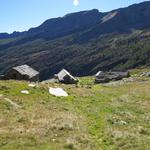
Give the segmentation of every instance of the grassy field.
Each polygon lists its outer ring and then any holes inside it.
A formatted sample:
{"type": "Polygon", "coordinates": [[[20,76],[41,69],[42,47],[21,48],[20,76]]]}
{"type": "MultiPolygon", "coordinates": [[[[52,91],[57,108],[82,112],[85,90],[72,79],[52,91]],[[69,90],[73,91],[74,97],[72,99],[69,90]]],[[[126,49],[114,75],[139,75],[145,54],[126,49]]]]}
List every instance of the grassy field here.
{"type": "Polygon", "coordinates": [[[109,83],[110,84],[94,85],[92,77],[82,77],[78,85],[68,85],[49,83],[37,83],[35,88],[29,87],[28,82],[20,81],[0,81],[0,150],[78,150],[150,150],[150,78],[140,77],[133,77],[129,80],[109,83]],[[48,93],[48,87],[56,87],[54,86],[62,87],[69,93],[69,97],[62,97],[58,98],[53,96],[48,93]],[[21,94],[20,90],[27,90],[31,93],[29,95],[21,94]]]}

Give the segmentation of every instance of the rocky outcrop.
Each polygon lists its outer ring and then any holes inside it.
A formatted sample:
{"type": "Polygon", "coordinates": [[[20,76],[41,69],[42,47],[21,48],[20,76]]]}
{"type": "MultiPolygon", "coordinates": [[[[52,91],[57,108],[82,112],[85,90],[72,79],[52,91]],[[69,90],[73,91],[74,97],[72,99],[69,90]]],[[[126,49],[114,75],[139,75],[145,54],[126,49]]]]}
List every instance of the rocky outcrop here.
{"type": "Polygon", "coordinates": [[[128,71],[126,72],[106,72],[100,71],[96,74],[95,83],[104,83],[115,80],[121,80],[121,79],[129,77],[129,72],[128,71]]]}
{"type": "Polygon", "coordinates": [[[78,81],[78,79],[77,79],[70,74],[67,70],[63,69],[59,72],[59,73],[55,75],[55,79],[58,79],[59,82],[67,84],[76,84],[78,81]]]}
{"type": "Polygon", "coordinates": [[[150,77],[150,72],[144,72],[139,76],[144,77],[150,77]]]}

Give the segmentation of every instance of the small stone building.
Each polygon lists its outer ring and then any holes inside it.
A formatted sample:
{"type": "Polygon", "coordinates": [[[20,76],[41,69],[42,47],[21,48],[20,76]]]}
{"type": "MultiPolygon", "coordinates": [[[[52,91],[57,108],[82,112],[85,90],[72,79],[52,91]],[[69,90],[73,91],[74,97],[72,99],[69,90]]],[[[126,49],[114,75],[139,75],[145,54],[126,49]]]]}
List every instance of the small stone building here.
{"type": "Polygon", "coordinates": [[[59,73],[55,75],[55,78],[58,79],[59,82],[67,84],[76,84],[78,81],[78,79],[77,79],[70,74],[67,70],[63,69],[59,72],[59,73]]]}
{"type": "Polygon", "coordinates": [[[96,83],[103,83],[115,80],[121,80],[121,79],[129,77],[130,75],[128,71],[124,72],[110,72],[112,71],[108,72],[99,71],[96,75],[95,82],[96,83]]]}
{"type": "Polygon", "coordinates": [[[11,79],[18,80],[25,80],[34,82],[39,81],[39,72],[30,67],[31,66],[26,65],[22,65],[20,66],[14,67],[7,72],[4,76],[3,78],[7,80],[11,79]]]}

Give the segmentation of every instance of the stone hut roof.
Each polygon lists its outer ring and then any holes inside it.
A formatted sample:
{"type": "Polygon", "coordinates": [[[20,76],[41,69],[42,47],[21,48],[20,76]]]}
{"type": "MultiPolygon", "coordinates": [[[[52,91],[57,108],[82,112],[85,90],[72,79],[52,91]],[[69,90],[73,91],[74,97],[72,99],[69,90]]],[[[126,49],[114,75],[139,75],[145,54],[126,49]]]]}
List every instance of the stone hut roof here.
{"type": "Polygon", "coordinates": [[[77,79],[70,74],[67,70],[63,69],[57,74],[57,77],[60,82],[69,83],[76,83],[79,81],[77,79]]]}
{"type": "Polygon", "coordinates": [[[27,65],[20,65],[22,66],[13,67],[12,69],[17,71],[18,72],[22,75],[26,75],[30,77],[31,78],[39,74],[40,73],[29,66],[27,65]]]}

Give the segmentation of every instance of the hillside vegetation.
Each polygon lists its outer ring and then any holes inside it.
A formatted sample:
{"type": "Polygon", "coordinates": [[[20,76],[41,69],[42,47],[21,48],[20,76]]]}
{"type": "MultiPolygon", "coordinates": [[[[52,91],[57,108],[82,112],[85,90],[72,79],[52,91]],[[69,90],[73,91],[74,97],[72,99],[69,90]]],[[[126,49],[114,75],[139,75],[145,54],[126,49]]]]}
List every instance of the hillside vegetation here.
{"type": "Polygon", "coordinates": [[[29,82],[19,81],[0,81],[0,150],[13,150],[17,149],[22,150],[65,150],[69,149],[80,150],[149,150],[150,145],[149,141],[150,137],[150,114],[149,110],[150,106],[150,78],[144,77],[139,77],[140,70],[134,70],[132,73],[132,77],[121,81],[111,82],[107,84],[100,84],[94,85],[93,81],[93,77],[81,77],[78,85],[68,85],[45,82],[47,83],[36,83],[36,87],[34,88],[28,86],[29,82]],[[48,87],[54,87],[56,86],[61,87],[70,94],[67,98],[62,97],[58,98],[50,95],[48,92],[48,87]],[[20,90],[27,90],[31,93],[29,95],[21,94],[20,90]]]}
{"type": "Polygon", "coordinates": [[[124,70],[134,68],[141,66],[150,66],[150,3],[149,1],[138,4],[132,5],[128,7],[115,10],[110,12],[102,13],[97,10],[83,11],[66,15],[62,17],[50,19],[45,22],[36,28],[32,28],[28,31],[22,33],[18,32],[14,32],[13,34],[0,34],[0,73],[3,74],[13,66],[27,64],[41,72],[41,80],[46,79],[59,71],[63,68],[70,70],[74,74],[79,76],[88,75],[92,75],[99,70],[124,70]]]}
{"type": "Polygon", "coordinates": [[[1,73],[5,72],[13,66],[24,64],[28,64],[41,72],[41,79],[46,79],[59,71],[63,68],[70,70],[74,75],[80,76],[87,75],[91,75],[95,73],[100,70],[125,70],[131,68],[135,68],[139,66],[150,66],[150,31],[148,30],[143,31],[137,31],[133,33],[127,34],[112,34],[99,37],[88,42],[80,44],[75,42],[74,36],[69,36],[55,40],[49,41],[40,39],[32,42],[28,42],[27,44],[17,45],[0,51],[0,69],[1,73]]]}

